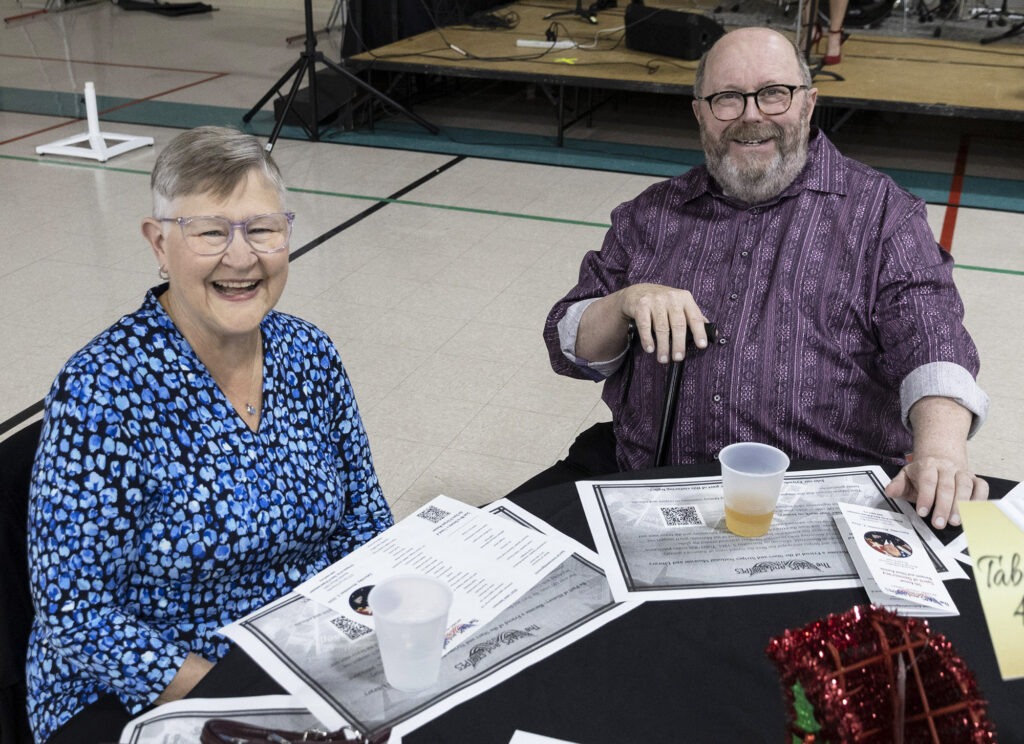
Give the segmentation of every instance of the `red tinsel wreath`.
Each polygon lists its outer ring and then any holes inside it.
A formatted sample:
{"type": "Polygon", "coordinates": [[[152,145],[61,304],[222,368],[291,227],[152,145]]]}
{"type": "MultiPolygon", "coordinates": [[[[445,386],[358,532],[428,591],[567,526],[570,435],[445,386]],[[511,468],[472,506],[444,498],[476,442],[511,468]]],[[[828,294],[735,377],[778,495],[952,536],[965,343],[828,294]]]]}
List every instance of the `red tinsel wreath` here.
{"type": "Polygon", "coordinates": [[[985,715],[985,706],[972,673],[943,635],[931,632],[926,621],[899,617],[884,609],[865,604],[840,615],[831,615],[797,630],[789,630],[771,641],[765,653],[775,663],[784,684],[789,705],[789,733],[802,738],[808,733],[796,724],[793,685],[800,684],[822,729],[802,740],[846,744],[948,744],[996,742],[995,730],[985,715]]]}

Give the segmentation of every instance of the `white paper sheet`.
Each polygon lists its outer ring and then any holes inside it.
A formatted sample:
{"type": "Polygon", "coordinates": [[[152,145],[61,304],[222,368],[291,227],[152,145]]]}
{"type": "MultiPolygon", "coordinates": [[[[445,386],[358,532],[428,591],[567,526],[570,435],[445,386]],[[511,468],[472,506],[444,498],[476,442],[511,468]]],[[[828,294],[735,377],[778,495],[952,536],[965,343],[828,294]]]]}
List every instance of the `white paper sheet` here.
{"type": "Polygon", "coordinates": [[[884,489],[890,480],[880,467],[856,467],[787,473],[770,531],[761,538],[740,538],[727,531],[720,477],[634,481],[582,481],[577,485],[595,543],[605,565],[614,596],[621,601],[632,599],[659,600],[775,593],[860,586],[860,578],[832,521],[840,501],[905,513],[922,536],[927,555],[943,579],[966,577],[962,568],[944,553],[942,546],[908,502],[886,498],[884,489]]]}
{"type": "Polygon", "coordinates": [[[1016,486],[1012,489],[1001,499],[994,501],[998,507],[1020,530],[1024,531],[1024,482],[1016,486]]]}
{"type": "Polygon", "coordinates": [[[492,687],[636,607],[636,603],[616,604],[596,554],[504,499],[485,508],[488,513],[565,542],[573,552],[519,600],[478,631],[471,640],[445,655],[438,684],[420,693],[402,693],[386,685],[374,636],[365,636],[349,643],[334,622],[341,614],[294,592],[220,631],[233,640],[285,688],[309,708],[329,731],[348,724],[367,735],[392,727],[392,743],[442,713],[492,687]]]}
{"type": "Polygon", "coordinates": [[[319,721],[297,699],[289,695],[272,695],[237,698],[187,699],[168,703],[134,719],[125,726],[119,739],[119,744],[198,744],[204,723],[211,718],[226,718],[262,727],[288,731],[303,731],[320,727],[319,721]]]}
{"type": "Polygon", "coordinates": [[[404,573],[426,574],[442,581],[454,592],[443,651],[447,653],[517,600],[569,556],[572,550],[559,534],[549,536],[442,495],[420,508],[403,520],[296,588],[296,592],[332,609],[343,619],[337,622],[348,639],[354,641],[368,634],[372,626],[372,616],[368,614],[367,597],[372,586],[383,578],[404,573]]]}
{"type": "Polygon", "coordinates": [[[544,736],[523,731],[517,729],[510,740],[509,744],[575,744],[571,741],[544,736]]]}
{"type": "Polygon", "coordinates": [[[962,533],[945,545],[945,551],[959,562],[972,567],[973,563],[969,555],[966,534],[962,533]]]}

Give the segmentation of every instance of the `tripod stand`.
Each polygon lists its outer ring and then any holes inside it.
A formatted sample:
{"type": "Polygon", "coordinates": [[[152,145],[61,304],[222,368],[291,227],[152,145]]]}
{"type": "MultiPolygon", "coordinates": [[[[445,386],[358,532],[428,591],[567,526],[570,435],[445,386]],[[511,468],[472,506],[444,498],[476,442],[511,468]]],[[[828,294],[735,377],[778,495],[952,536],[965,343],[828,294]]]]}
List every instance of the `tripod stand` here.
{"type": "Polygon", "coordinates": [[[395,108],[433,134],[439,134],[439,129],[393,100],[341,66],[335,63],[316,50],[317,42],[312,20],[312,0],[304,0],[305,28],[305,48],[299,58],[262,98],[242,118],[247,124],[255,115],[280,89],[291,77],[295,76],[284,106],[276,122],[265,149],[271,153],[289,111],[293,111],[293,104],[304,76],[308,73],[311,110],[311,122],[307,123],[299,116],[300,124],[312,141],[319,141],[319,122],[315,65],[319,62],[376,98],[395,108]]]}
{"type": "MultiPolygon", "coordinates": [[[[1011,25],[1010,28],[1002,33],[992,37],[987,37],[980,40],[980,44],[989,44],[1004,39],[1024,33],[1024,21],[1020,21],[1011,25]]],[[[998,25],[1003,25],[1005,19],[1009,16],[1007,0],[1003,0],[999,13],[999,17],[1004,20],[997,21],[998,25]]]]}
{"type": "Polygon", "coordinates": [[[552,18],[564,16],[578,16],[592,24],[598,24],[596,16],[591,11],[582,9],[582,0],[577,0],[575,10],[561,11],[549,14],[543,17],[544,21],[552,18]]]}

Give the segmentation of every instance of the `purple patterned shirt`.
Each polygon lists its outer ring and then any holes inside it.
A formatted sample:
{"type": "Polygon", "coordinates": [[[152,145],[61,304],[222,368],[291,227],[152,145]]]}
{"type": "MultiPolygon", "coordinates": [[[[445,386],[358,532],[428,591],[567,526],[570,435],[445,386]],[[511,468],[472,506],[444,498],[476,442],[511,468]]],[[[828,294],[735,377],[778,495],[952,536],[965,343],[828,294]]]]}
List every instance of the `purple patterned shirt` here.
{"type": "Polygon", "coordinates": [[[685,362],[670,455],[673,463],[706,461],[732,441],[758,441],[775,445],[794,457],[846,461],[865,459],[901,464],[913,441],[906,424],[909,407],[923,395],[946,395],[975,413],[972,435],[984,418],[988,399],[973,381],[979,368],[977,349],[962,324],[963,306],[952,279],[953,258],[937,245],[926,220],[925,204],[881,173],[841,155],[821,132],[813,133],[806,167],[781,195],[762,204],[746,205],[724,196],[703,166],[648,188],[639,197],[616,208],[602,248],[584,256],[578,285],[552,309],[543,332],[554,370],[563,375],[600,380],[607,376],[602,397],[612,410],[620,469],[638,469],[652,465],[668,370],[635,343],[613,362],[594,362],[574,357],[576,328],[588,302],[629,285],[648,282],[689,289],[706,316],[717,324],[719,339],[705,350],[690,351],[685,362]]]}

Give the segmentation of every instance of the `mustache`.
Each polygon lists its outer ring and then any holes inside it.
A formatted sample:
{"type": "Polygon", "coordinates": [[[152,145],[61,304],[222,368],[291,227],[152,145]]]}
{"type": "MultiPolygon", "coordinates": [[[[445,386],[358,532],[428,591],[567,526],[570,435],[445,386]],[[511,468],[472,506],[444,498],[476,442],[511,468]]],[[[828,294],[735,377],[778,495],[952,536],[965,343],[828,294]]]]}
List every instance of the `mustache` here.
{"type": "Polygon", "coordinates": [[[768,139],[773,137],[781,140],[785,134],[782,127],[772,122],[746,122],[738,121],[726,128],[724,135],[731,139],[754,141],[768,139]]]}

